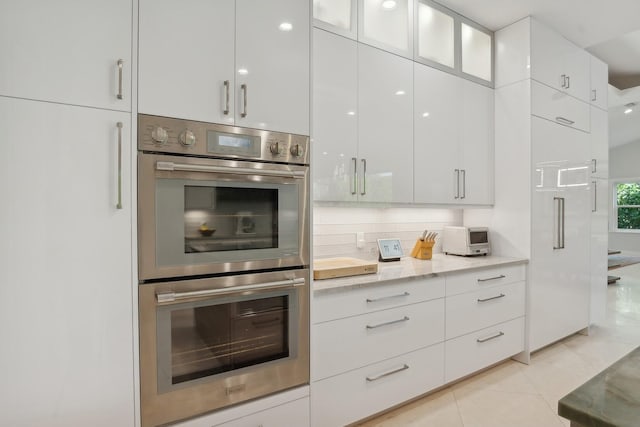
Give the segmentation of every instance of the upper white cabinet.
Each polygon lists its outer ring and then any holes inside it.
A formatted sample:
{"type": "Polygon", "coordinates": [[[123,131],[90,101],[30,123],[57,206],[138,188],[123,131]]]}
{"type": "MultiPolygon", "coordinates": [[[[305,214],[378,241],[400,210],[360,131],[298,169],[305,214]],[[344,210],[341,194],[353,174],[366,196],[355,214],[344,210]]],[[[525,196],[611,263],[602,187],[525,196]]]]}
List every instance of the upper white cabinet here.
{"type": "Polygon", "coordinates": [[[564,92],[585,102],[589,102],[590,96],[590,55],[557,33],[546,27],[535,19],[531,19],[531,78],[543,83],[559,91],[564,92]]]}
{"type": "Polygon", "coordinates": [[[608,112],[591,106],[591,157],[592,161],[591,168],[592,177],[599,178],[608,179],[609,175],[609,150],[608,137],[609,133],[608,112]]]}
{"type": "Polygon", "coordinates": [[[590,56],[591,77],[591,85],[590,100],[591,104],[603,110],[608,110],[608,65],[599,59],[592,55],[590,56]]]}
{"type": "Polygon", "coordinates": [[[413,98],[414,94],[413,81],[413,62],[395,55],[361,44],[358,48],[358,157],[357,168],[359,200],[371,202],[396,202],[409,203],[413,201],[413,98]]]}
{"type": "Polygon", "coordinates": [[[139,111],[143,113],[302,134],[309,134],[309,3],[293,0],[276,0],[268,2],[253,0],[226,0],[211,2],[200,0],[181,1],[173,0],[140,0],[139,89],[139,111]],[[170,31],[182,22],[189,22],[188,31],[170,31]],[[181,60],[176,60],[168,52],[181,52],[181,60]]]}
{"type": "Polygon", "coordinates": [[[358,92],[358,46],[357,42],[314,28],[313,71],[313,118],[312,141],[314,174],[313,183],[313,196],[315,201],[357,201],[356,169],[358,158],[358,92]]]}
{"type": "Polygon", "coordinates": [[[334,32],[353,39],[357,39],[357,9],[356,0],[313,0],[313,6],[314,26],[334,32]]]}
{"type": "Polygon", "coordinates": [[[417,4],[417,19],[416,36],[417,40],[416,55],[417,60],[424,59],[451,69],[455,68],[455,22],[454,17],[440,10],[436,5],[420,0],[417,4]]]}
{"type": "Polygon", "coordinates": [[[493,90],[486,87],[419,64],[415,64],[414,73],[415,84],[414,117],[414,200],[419,203],[460,204],[493,204],[493,90]]]}
{"type": "Polygon", "coordinates": [[[413,58],[413,10],[414,4],[413,0],[358,0],[359,25],[358,30],[358,40],[383,49],[409,58],[413,58]]]}
{"type": "Polygon", "coordinates": [[[493,40],[489,33],[462,21],[461,26],[461,69],[463,73],[491,83],[493,79],[493,57],[492,52],[493,40]]]}
{"type": "Polygon", "coordinates": [[[3,369],[2,424],[17,426],[135,426],[134,383],[133,294],[132,273],[131,122],[129,113],[4,97],[0,97],[0,127],[3,141],[12,141],[0,144],[0,157],[4,162],[0,193],[5,207],[0,214],[2,290],[0,302],[0,334],[3,340],[2,364],[9,369],[3,369]]]}
{"type": "Polygon", "coordinates": [[[98,0],[76,1],[35,1],[8,0],[0,2],[0,79],[0,95],[131,112],[131,76],[132,0],[115,0],[107,2],[98,0]]]}

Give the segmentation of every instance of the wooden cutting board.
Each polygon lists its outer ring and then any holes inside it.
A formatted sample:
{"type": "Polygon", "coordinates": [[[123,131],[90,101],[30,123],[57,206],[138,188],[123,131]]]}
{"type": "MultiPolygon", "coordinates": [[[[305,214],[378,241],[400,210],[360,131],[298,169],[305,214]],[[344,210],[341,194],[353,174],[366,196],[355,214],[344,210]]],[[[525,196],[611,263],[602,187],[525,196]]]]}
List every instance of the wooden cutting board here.
{"type": "Polygon", "coordinates": [[[331,258],[314,260],[313,277],[317,280],[367,274],[377,273],[378,269],[378,263],[375,261],[367,261],[359,259],[346,257],[342,257],[340,258],[331,258]]]}

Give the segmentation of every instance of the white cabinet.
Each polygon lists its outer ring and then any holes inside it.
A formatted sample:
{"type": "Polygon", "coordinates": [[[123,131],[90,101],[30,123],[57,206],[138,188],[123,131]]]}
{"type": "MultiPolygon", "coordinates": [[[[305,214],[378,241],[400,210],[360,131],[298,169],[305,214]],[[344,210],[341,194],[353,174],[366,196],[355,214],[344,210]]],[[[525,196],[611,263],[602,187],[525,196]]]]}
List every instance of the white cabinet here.
{"type": "Polygon", "coordinates": [[[355,169],[357,165],[358,147],[358,96],[357,92],[358,82],[357,59],[358,47],[357,42],[314,28],[313,39],[313,118],[312,141],[314,174],[313,183],[313,196],[315,201],[357,201],[357,184],[355,180],[355,169]]]}
{"type": "Polygon", "coordinates": [[[591,85],[590,100],[591,104],[603,110],[608,110],[608,65],[604,62],[592,55],[590,58],[591,80],[591,85]]]}
{"type": "Polygon", "coordinates": [[[591,157],[592,161],[591,168],[591,173],[594,178],[608,179],[609,175],[609,133],[608,112],[592,106],[590,110],[591,122],[590,145],[591,157]]]}
{"type": "Polygon", "coordinates": [[[0,132],[5,143],[0,144],[0,156],[4,161],[0,192],[5,207],[0,214],[2,290],[3,296],[0,300],[0,334],[3,338],[2,366],[11,368],[3,370],[3,425],[60,427],[73,425],[110,426],[133,426],[135,422],[134,408],[133,301],[132,267],[131,128],[130,114],[120,112],[0,97],[0,132]],[[121,209],[116,208],[119,190],[119,155],[121,160],[121,209]]]}
{"type": "Polygon", "coordinates": [[[224,0],[219,2],[162,0],[158,1],[143,0],[140,5],[139,86],[139,111],[143,113],[294,133],[306,135],[309,131],[309,3],[292,0],[277,0],[270,2],[250,0],[224,0]]]}
{"type": "Polygon", "coordinates": [[[493,198],[493,90],[438,70],[419,64],[414,64],[415,93],[414,108],[414,201],[421,203],[492,204],[493,198]]]}
{"type": "Polygon", "coordinates": [[[414,0],[375,1],[369,0],[358,0],[358,40],[396,54],[409,58],[413,58],[413,18],[414,0]]]}
{"type": "Polygon", "coordinates": [[[589,132],[590,126],[590,107],[588,103],[579,100],[564,93],[534,81],[531,84],[531,106],[533,115],[549,120],[556,123],[589,132]]]}
{"type": "Polygon", "coordinates": [[[0,2],[0,77],[0,95],[131,112],[131,76],[132,0],[115,0],[107,2],[97,0],[81,1],[31,1],[10,0],[0,2]]]}
{"type": "Polygon", "coordinates": [[[413,63],[414,62],[360,43],[358,47],[358,156],[356,168],[358,200],[368,202],[392,202],[411,203],[413,199],[413,93],[413,63]]]}
{"type": "Polygon", "coordinates": [[[590,55],[557,33],[553,31],[535,19],[531,19],[531,77],[557,90],[564,92],[585,102],[589,102],[590,96],[590,55]]]}
{"type": "Polygon", "coordinates": [[[310,425],[309,406],[309,398],[303,398],[253,414],[243,417],[239,419],[221,424],[217,424],[213,427],[274,427],[291,426],[302,427],[310,425]]]}
{"type": "Polygon", "coordinates": [[[357,0],[313,0],[313,7],[314,26],[320,28],[354,39],[357,39],[357,0]]]}

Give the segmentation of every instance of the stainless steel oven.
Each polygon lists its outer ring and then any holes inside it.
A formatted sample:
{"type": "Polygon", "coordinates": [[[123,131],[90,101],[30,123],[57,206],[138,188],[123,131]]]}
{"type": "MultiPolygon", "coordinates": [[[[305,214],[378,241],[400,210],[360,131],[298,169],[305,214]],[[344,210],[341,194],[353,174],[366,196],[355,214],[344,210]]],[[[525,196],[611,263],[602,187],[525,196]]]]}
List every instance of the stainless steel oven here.
{"type": "Polygon", "coordinates": [[[303,266],[309,266],[309,256],[308,137],[153,116],[139,115],[138,195],[139,269],[141,280],[303,266]]]}
{"type": "Polygon", "coordinates": [[[140,359],[142,422],[143,427],[161,425],[285,389],[307,383],[309,378],[309,269],[295,269],[291,270],[198,279],[161,282],[141,285],[139,289],[140,359]]]}

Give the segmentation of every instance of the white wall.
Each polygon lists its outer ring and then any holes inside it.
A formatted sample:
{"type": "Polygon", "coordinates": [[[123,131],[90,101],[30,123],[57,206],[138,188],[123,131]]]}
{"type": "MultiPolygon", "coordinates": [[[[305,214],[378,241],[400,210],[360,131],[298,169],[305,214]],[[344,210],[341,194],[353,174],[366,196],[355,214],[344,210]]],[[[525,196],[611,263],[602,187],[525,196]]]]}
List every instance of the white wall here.
{"type": "MultiPolygon", "coordinates": [[[[425,229],[432,231],[440,232],[445,225],[462,225],[462,209],[433,209],[413,207],[394,208],[356,207],[340,207],[314,206],[313,217],[313,258],[319,258],[349,256],[364,259],[377,259],[377,238],[399,238],[405,255],[408,256],[417,239],[425,229]],[[364,232],[364,247],[360,249],[356,246],[356,232],[364,232]]],[[[437,237],[434,252],[441,252],[440,236],[437,237]]]]}
{"type": "MultiPolygon", "coordinates": [[[[610,182],[623,178],[640,179],[640,140],[637,141],[612,148],[609,154],[609,160],[610,182]]],[[[609,248],[622,250],[626,252],[636,252],[640,253],[640,233],[630,232],[609,232],[609,248]]],[[[612,210],[610,212],[610,218],[614,218],[612,210]]],[[[611,194],[614,194],[612,190],[611,194]]],[[[612,205],[610,204],[610,210],[612,205]]]]}

